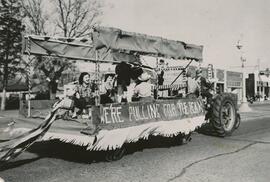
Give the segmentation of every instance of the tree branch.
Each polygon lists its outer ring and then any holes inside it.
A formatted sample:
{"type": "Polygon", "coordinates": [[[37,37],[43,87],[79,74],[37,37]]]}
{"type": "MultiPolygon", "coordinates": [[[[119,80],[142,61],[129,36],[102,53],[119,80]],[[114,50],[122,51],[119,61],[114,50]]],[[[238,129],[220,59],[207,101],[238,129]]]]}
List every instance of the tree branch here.
{"type": "Polygon", "coordinates": [[[66,38],[67,34],[67,30],[65,18],[64,13],[63,4],[62,6],[62,1],[60,0],[58,0],[58,6],[59,4],[58,8],[59,6],[61,21],[63,29],[62,27],[62,30],[64,31],[64,35],[66,38]]]}

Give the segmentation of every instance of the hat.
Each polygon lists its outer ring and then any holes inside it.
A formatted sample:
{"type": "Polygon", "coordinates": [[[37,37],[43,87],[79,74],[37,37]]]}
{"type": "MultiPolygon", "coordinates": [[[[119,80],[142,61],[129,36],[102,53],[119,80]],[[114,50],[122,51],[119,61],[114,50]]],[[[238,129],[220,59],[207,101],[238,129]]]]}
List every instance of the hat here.
{"type": "Polygon", "coordinates": [[[150,79],[151,77],[149,74],[144,72],[144,73],[141,74],[138,78],[138,80],[142,81],[146,81],[150,79]]]}

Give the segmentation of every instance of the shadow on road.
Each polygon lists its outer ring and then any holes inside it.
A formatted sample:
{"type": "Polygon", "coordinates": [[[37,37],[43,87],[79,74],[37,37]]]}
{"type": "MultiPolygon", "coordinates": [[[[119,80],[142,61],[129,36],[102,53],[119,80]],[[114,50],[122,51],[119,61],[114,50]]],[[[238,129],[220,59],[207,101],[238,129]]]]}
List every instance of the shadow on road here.
{"type": "Polygon", "coordinates": [[[90,151],[86,150],[87,147],[80,146],[61,142],[62,141],[56,140],[52,140],[50,141],[38,142],[31,146],[28,150],[28,152],[34,153],[38,155],[43,158],[56,158],[74,162],[87,163],[91,163],[95,161],[99,161],[102,160],[100,154],[98,157],[98,153],[94,151],[90,151]]]}
{"type": "Polygon", "coordinates": [[[136,152],[141,151],[145,149],[160,148],[168,148],[181,145],[183,144],[183,136],[179,135],[178,136],[172,137],[153,136],[151,136],[147,139],[149,140],[139,140],[139,141],[135,143],[131,143],[125,144],[125,146],[127,149],[127,154],[131,154],[136,152]]]}
{"type": "Polygon", "coordinates": [[[25,159],[16,161],[10,161],[7,163],[2,163],[0,166],[0,171],[8,170],[9,169],[16,168],[29,163],[39,160],[41,157],[39,156],[34,158],[29,159],[25,159]]]}
{"type": "MultiPolygon", "coordinates": [[[[67,161],[83,163],[87,163],[87,164],[95,162],[106,162],[105,156],[107,152],[105,151],[89,151],[85,149],[88,147],[85,147],[64,143],[57,140],[50,140],[52,141],[39,142],[32,145],[27,151],[36,154],[41,158],[55,158],[62,159],[67,161]]],[[[167,148],[177,146],[182,144],[182,136],[178,136],[170,138],[163,137],[159,136],[151,136],[146,140],[140,140],[135,143],[124,144],[126,151],[125,155],[130,155],[136,152],[141,151],[145,149],[158,148],[167,148]]]]}

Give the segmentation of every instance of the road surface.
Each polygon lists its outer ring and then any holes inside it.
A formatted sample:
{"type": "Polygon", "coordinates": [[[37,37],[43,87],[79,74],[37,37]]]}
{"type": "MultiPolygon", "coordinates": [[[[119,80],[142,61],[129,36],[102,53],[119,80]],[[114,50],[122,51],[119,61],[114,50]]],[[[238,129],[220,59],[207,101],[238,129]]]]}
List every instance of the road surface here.
{"type": "Polygon", "coordinates": [[[178,145],[171,140],[161,141],[157,139],[152,140],[129,145],[127,153],[121,160],[113,162],[105,162],[102,157],[101,153],[87,152],[81,148],[73,145],[56,142],[48,142],[38,143],[34,145],[27,151],[11,162],[0,172],[0,176],[7,182],[60,182],[65,181],[70,182],[109,181],[107,182],[120,181],[159,181],[163,182],[170,181],[190,181],[195,182],[208,181],[212,182],[221,181],[254,182],[267,182],[270,178],[270,157],[269,153],[270,149],[270,105],[257,105],[252,107],[254,112],[242,114],[242,118],[245,120],[240,127],[231,137],[223,138],[212,137],[194,133],[190,143],[183,145],[178,145]]]}

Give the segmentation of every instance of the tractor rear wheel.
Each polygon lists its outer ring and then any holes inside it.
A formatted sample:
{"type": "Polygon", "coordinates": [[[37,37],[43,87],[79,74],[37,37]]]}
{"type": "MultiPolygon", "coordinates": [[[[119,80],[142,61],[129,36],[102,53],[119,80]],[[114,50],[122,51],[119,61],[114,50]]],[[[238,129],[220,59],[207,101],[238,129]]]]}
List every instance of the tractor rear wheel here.
{"type": "Polygon", "coordinates": [[[236,101],[233,100],[232,94],[224,93],[225,94],[220,94],[216,96],[213,100],[212,111],[210,121],[210,123],[212,126],[217,135],[222,137],[231,135],[236,128],[239,127],[240,121],[238,117],[236,106],[236,101]]]}

